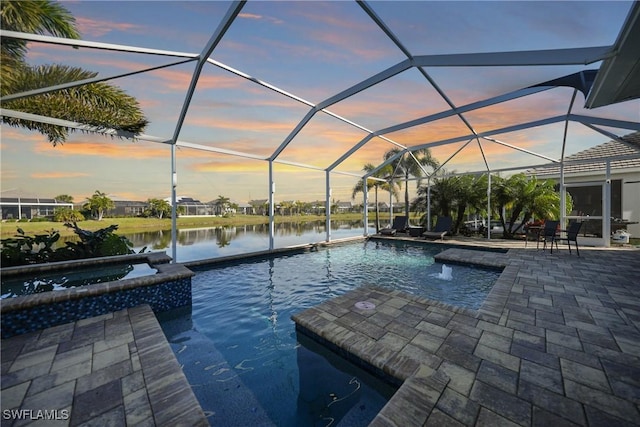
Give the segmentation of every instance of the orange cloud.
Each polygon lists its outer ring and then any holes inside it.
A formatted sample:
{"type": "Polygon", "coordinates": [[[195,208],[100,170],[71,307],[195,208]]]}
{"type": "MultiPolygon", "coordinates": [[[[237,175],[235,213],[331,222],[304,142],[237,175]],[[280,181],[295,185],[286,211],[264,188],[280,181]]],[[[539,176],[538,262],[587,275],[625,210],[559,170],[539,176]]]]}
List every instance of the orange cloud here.
{"type": "Polygon", "coordinates": [[[268,168],[268,163],[265,161],[260,161],[238,158],[232,161],[213,161],[193,164],[189,166],[189,170],[201,173],[236,173],[249,174],[266,173],[268,168]]]}
{"type": "Polygon", "coordinates": [[[80,177],[91,176],[87,173],[75,172],[61,172],[57,171],[55,172],[44,172],[32,173],[29,177],[36,179],[53,179],[72,178],[76,178],[80,177]]]}
{"type": "Polygon", "coordinates": [[[38,143],[39,142],[47,141],[46,137],[39,133],[38,132],[30,131],[20,128],[12,127],[3,124],[2,129],[2,150],[4,150],[18,145],[15,144],[22,144],[32,142],[38,143]]]}
{"type": "Polygon", "coordinates": [[[97,156],[102,158],[133,159],[168,158],[169,154],[169,148],[159,144],[153,144],[153,145],[137,142],[124,141],[107,139],[103,142],[68,141],[61,145],[54,147],[48,142],[38,142],[32,150],[38,154],[58,156],[97,156]]]}
{"type": "MultiPolygon", "coordinates": [[[[162,87],[182,91],[186,90],[192,79],[192,71],[180,70],[166,68],[151,72],[150,74],[161,79],[164,82],[162,87]]],[[[212,75],[207,72],[205,68],[198,81],[197,90],[210,89],[222,89],[235,88],[241,85],[244,80],[229,73],[222,75],[212,75]]]]}
{"type": "Polygon", "coordinates": [[[3,165],[3,166],[0,170],[0,174],[2,181],[6,181],[16,179],[20,177],[19,171],[17,169],[11,168],[7,168],[7,167],[3,165]]]}

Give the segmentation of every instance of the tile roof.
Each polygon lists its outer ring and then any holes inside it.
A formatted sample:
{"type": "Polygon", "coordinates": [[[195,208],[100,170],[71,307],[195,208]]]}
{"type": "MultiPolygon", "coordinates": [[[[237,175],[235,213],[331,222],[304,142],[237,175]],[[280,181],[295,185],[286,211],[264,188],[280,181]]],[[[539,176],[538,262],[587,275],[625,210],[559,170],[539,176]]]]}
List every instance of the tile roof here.
{"type": "MultiPolygon", "coordinates": [[[[604,171],[606,166],[605,160],[609,158],[624,156],[634,156],[636,157],[611,161],[611,169],[640,168],[640,132],[635,132],[622,137],[621,138],[624,142],[613,140],[607,142],[579,152],[568,156],[564,159],[567,163],[564,167],[565,174],[578,173],[582,173],[592,171],[604,171]],[[593,160],[593,162],[584,162],[589,160],[593,160]],[[571,164],[571,162],[581,162],[571,164]]],[[[527,170],[525,174],[540,176],[560,174],[560,164],[551,163],[547,166],[543,166],[527,170]]]]}

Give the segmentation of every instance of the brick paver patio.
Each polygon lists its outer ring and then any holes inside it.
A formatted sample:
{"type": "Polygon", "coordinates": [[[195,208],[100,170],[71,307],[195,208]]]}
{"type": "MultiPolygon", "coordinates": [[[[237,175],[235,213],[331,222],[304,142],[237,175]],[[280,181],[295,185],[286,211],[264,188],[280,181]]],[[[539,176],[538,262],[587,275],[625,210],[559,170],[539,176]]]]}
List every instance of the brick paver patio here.
{"type": "Polygon", "coordinates": [[[579,257],[564,250],[549,253],[530,248],[510,249],[508,254],[450,249],[440,255],[444,260],[483,263],[483,259],[492,266],[504,263],[506,267],[480,310],[471,311],[381,288],[363,287],[293,316],[299,330],[312,336],[353,360],[403,385],[373,422],[371,426],[623,426],[640,425],[640,250],[582,249],[579,257]],[[362,309],[355,306],[360,300],[375,304],[374,309],[362,309]]]}
{"type": "Polygon", "coordinates": [[[48,426],[206,426],[208,423],[150,307],[144,305],[137,307],[82,320],[2,340],[2,376],[1,380],[2,426],[42,425],[48,426]]]}

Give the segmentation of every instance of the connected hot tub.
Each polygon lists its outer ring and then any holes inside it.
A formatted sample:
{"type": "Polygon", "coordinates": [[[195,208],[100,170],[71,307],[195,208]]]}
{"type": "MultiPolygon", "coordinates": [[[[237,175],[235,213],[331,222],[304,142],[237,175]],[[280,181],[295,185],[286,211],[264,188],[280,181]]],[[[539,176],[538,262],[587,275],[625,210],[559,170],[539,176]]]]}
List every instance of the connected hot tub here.
{"type": "Polygon", "coordinates": [[[2,290],[1,313],[1,337],[5,338],[148,303],[156,313],[192,304],[191,279],[194,273],[181,264],[170,264],[171,258],[163,252],[147,253],[117,256],[5,268],[0,270],[1,281],[11,284],[2,290]]]}

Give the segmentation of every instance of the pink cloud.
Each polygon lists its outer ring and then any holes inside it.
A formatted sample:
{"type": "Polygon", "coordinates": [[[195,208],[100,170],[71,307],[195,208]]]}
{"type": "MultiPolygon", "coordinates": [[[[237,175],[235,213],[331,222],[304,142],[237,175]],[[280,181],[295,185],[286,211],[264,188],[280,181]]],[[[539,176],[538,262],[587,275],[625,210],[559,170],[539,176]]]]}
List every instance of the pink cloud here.
{"type": "Polygon", "coordinates": [[[101,37],[113,31],[119,31],[139,33],[145,32],[145,28],[136,24],[131,23],[97,20],[81,17],[76,17],[76,23],[79,30],[83,36],[96,37],[101,37]]]}
{"type": "Polygon", "coordinates": [[[257,20],[266,21],[276,25],[283,24],[281,23],[285,22],[278,18],[263,15],[259,14],[249,13],[241,13],[237,16],[242,19],[257,20]]]}

